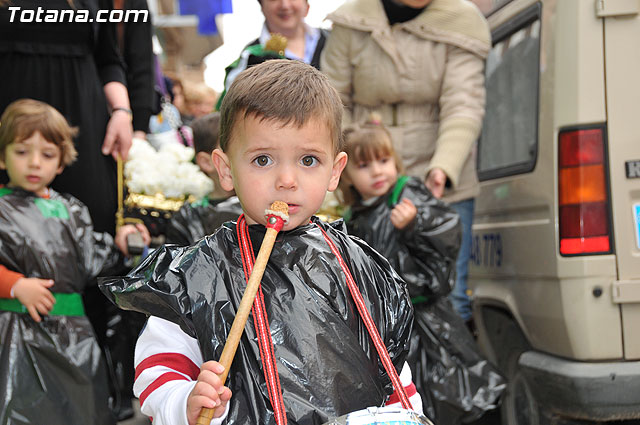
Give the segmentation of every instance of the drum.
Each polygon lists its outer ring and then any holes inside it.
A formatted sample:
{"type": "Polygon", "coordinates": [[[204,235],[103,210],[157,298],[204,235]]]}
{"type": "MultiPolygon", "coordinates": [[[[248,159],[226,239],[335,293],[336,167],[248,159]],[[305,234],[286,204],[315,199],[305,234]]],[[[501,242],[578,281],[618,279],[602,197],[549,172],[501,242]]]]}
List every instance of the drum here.
{"type": "Polygon", "coordinates": [[[431,421],[424,416],[413,411],[404,409],[397,407],[386,406],[384,407],[372,407],[347,414],[324,424],[325,425],[373,425],[377,424],[410,425],[434,425],[431,421]]]}

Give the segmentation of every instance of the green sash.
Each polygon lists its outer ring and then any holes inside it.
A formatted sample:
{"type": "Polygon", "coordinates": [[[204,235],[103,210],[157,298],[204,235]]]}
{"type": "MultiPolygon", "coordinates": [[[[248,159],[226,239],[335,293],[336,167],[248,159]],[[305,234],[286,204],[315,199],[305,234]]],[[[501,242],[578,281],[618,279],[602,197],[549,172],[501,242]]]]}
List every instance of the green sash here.
{"type": "Polygon", "coordinates": [[[388,200],[388,205],[391,207],[395,206],[398,202],[401,193],[406,183],[409,179],[409,177],[403,175],[398,178],[391,195],[388,200]]]}
{"type": "MultiPolygon", "coordinates": [[[[84,316],[85,314],[82,298],[80,294],[76,293],[53,293],[56,300],[52,310],[47,314],[51,316],[84,316]]],[[[2,298],[0,301],[0,311],[8,311],[20,313],[28,313],[26,307],[20,303],[19,299],[10,299],[2,298]]]]}

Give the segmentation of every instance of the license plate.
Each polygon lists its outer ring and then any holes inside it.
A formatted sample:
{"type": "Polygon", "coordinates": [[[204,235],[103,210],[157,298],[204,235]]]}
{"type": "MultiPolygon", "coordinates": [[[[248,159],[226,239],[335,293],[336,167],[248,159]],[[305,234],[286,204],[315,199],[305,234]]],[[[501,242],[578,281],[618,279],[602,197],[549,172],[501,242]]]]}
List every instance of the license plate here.
{"type": "Polygon", "coordinates": [[[633,205],[633,212],[635,224],[636,246],[637,244],[638,249],[640,249],[640,203],[638,203],[633,205]]]}

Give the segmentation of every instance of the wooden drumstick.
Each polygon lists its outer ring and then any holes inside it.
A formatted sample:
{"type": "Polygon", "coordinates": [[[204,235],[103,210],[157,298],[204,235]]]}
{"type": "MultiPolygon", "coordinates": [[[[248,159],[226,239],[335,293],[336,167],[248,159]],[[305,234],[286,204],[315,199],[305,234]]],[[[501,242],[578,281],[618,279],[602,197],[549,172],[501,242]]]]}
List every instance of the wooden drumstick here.
{"type": "MultiPolygon", "coordinates": [[[[274,243],[278,233],[288,221],[288,205],[281,201],[276,201],[264,212],[267,219],[267,229],[245,290],[229,333],[219,361],[224,366],[224,370],[219,376],[222,382],[225,383],[232,362],[255,298],[274,243]]],[[[215,409],[203,408],[196,422],[197,425],[210,425],[215,409]]]]}

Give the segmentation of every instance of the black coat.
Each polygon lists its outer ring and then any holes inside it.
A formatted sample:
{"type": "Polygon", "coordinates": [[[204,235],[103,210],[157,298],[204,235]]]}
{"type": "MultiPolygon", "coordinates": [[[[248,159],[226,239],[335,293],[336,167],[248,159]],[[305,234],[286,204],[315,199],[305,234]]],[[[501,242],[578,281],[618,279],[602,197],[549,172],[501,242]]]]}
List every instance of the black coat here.
{"type": "MultiPolygon", "coordinates": [[[[73,0],[73,9],[66,0],[21,0],[18,5],[23,9],[64,10],[75,9],[79,13],[88,11],[91,22],[26,23],[17,21],[10,23],[9,5],[0,6],[0,114],[11,101],[23,98],[31,98],[48,103],[62,113],[72,126],[78,126],[79,132],[73,141],[78,152],[77,160],[60,174],[51,185],[55,190],[73,195],[88,207],[96,230],[115,233],[115,214],[117,207],[116,163],[111,156],[102,155],[101,149],[110,116],[103,88],[106,83],[115,81],[126,84],[122,61],[117,49],[114,24],[96,22],[98,9],[111,9],[111,0],[73,0]]],[[[5,173],[0,171],[0,184],[8,181],[5,173]]]]}

